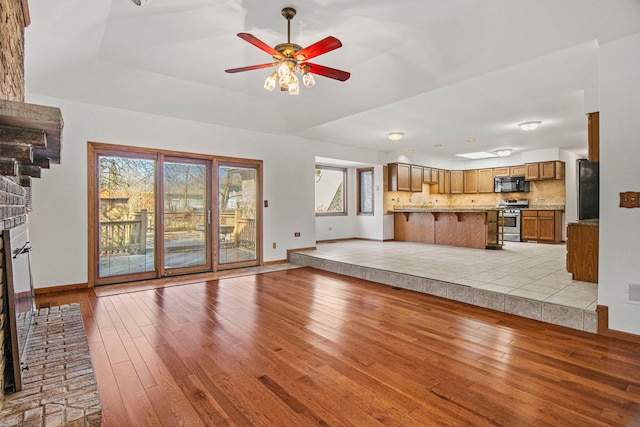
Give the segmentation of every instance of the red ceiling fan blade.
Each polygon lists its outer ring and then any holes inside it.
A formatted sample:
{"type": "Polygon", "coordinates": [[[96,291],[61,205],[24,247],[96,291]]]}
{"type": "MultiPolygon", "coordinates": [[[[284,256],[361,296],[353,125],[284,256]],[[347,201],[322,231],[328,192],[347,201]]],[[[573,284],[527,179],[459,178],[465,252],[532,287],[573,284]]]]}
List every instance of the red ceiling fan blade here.
{"type": "Polygon", "coordinates": [[[347,81],[350,77],[350,73],[348,72],[332,68],[306,62],[300,65],[304,70],[310,73],[334,79],[341,81],[347,81]]]}
{"type": "Polygon", "coordinates": [[[304,61],[323,54],[341,47],[342,43],[336,38],[332,36],[329,36],[324,39],[317,42],[297,52],[295,56],[298,61],[304,61]]]}
{"type": "Polygon", "coordinates": [[[280,63],[276,62],[275,63],[271,63],[256,65],[237,68],[229,69],[225,70],[225,72],[230,73],[235,73],[265,68],[278,66],[277,65],[280,63]]]}
{"type": "Polygon", "coordinates": [[[277,51],[251,34],[247,33],[238,33],[237,36],[262,50],[274,57],[276,59],[283,59],[282,54],[277,51]]]}

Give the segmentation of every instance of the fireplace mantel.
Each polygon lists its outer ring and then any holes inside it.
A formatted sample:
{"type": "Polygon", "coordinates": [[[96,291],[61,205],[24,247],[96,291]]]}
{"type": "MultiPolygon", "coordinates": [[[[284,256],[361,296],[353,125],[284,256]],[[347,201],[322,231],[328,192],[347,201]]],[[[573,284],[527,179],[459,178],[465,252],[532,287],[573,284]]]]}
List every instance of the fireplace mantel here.
{"type": "Polygon", "coordinates": [[[0,100],[0,175],[18,177],[20,185],[29,187],[31,178],[40,178],[41,168],[49,168],[51,164],[60,164],[63,121],[60,108],[4,100],[0,100]]]}

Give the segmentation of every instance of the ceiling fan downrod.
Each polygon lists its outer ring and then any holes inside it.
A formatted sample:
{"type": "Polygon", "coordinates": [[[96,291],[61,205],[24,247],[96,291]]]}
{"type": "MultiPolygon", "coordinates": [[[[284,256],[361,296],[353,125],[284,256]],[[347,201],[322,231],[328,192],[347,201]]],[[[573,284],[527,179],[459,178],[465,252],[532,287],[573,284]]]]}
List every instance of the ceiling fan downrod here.
{"type": "Polygon", "coordinates": [[[296,14],[296,9],[289,7],[284,7],[281,12],[282,16],[286,18],[287,20],[287,43],[289,44],[291,43],[290,39],[291,35],[290,24],[291,20],[296,14]]]}

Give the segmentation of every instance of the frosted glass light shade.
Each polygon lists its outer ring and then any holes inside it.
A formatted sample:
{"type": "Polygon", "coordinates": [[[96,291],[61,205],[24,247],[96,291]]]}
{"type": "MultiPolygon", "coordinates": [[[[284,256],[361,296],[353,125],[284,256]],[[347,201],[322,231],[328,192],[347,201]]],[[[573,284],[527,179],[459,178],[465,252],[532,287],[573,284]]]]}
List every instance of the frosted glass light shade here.
{"type": "Polygon", "coordinates": [[[310,74],[309,73],[305,73],[303,76],[303,82],[305,86],[305,87],[310,88],[314,86],[315,85],[315,81],[314,77],[310,74]]]}

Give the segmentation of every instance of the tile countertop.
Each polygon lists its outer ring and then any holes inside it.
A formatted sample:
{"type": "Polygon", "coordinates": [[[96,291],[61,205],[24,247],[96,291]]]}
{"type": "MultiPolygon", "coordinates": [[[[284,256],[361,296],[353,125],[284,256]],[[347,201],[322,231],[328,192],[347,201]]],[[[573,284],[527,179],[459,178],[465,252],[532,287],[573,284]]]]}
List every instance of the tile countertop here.
{"type": "Polygon", "coordinates": [[[529,205],[528,209],[527,207],[522,210],[557,210],[564,211],[565,209],[565,205],[529,205]]]}
{"type": "Polygon", "coordinates": [[[415,207],[395,207],[394,205],[394,209],[389,212],[396,213],[426,212],[444,213],[449,212],[455,213],[456,212],[483,212],[490,211],[503,210],[502,208],[498,208],[494,206],[479,207],[463,206],[458,207],[448,206],[442,206],[429,208],[415,207]]]}

